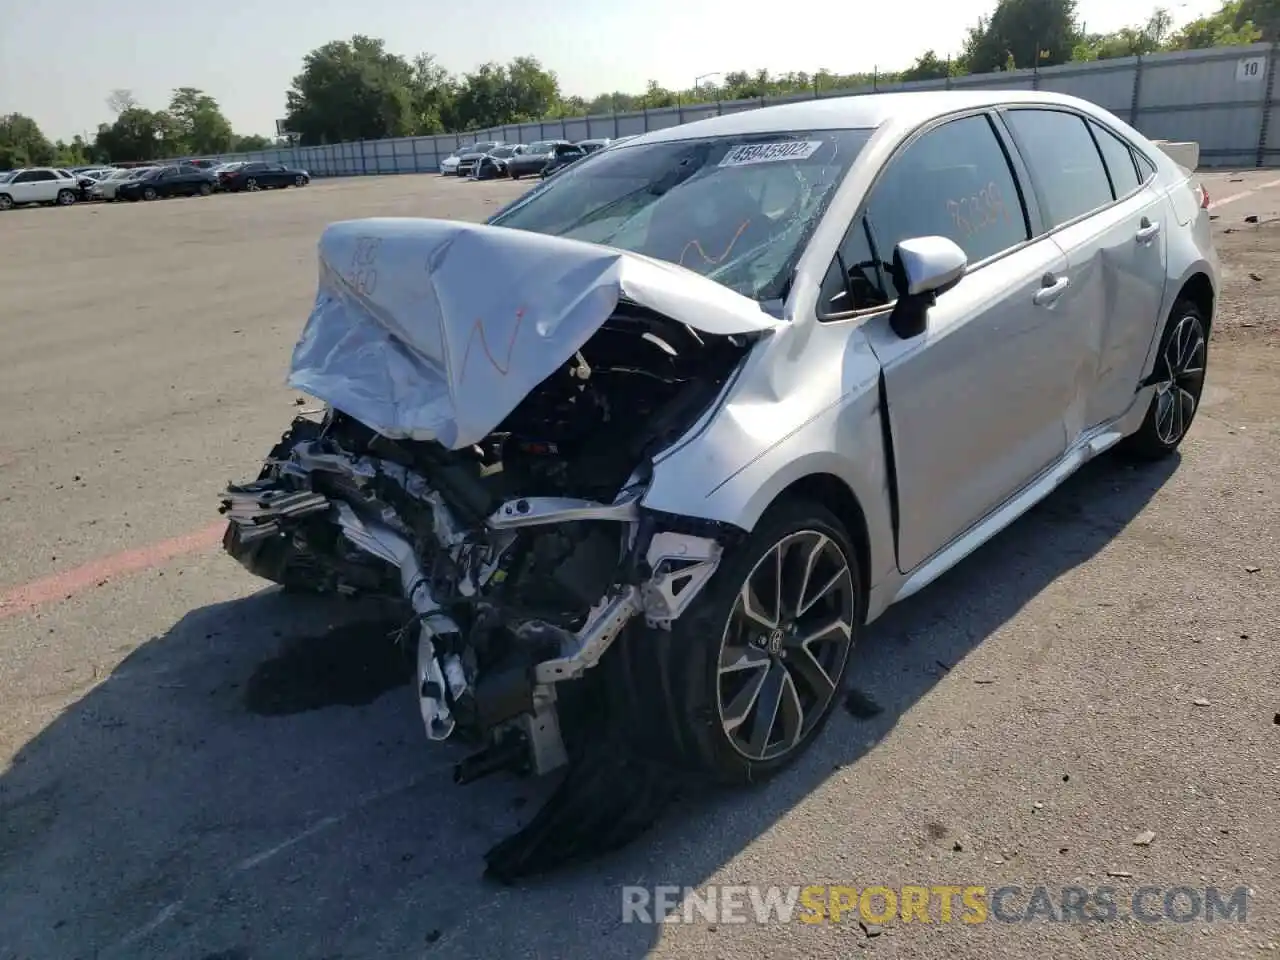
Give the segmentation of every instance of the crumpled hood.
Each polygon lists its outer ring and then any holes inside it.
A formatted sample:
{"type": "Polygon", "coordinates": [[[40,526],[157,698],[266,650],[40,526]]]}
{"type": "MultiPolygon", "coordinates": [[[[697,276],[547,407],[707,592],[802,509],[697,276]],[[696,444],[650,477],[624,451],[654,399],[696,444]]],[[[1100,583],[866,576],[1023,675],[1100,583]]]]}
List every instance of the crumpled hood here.
{"type": "Polygon", "coordinates": [[[379,218],[333,223],[319,242],[320,278],[314,308],[294,349],[288,385],[329,403],[388,437],[437,441],[453,450],[474,444],[491,432],[535,387],[572,357],[611,315],[623,297],[705,333],[719,335],[767,331],[782,323],[761,310],[756,302],[681,267],[612,248],[496,226],[433,219],[379,218]]]}

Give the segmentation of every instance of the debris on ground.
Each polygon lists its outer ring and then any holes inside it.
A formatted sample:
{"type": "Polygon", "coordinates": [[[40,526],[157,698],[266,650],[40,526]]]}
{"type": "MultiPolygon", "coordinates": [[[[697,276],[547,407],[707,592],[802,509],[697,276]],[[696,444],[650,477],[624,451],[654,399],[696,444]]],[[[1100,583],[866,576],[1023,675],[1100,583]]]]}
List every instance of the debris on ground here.
{"type": "Polygon", "coordinates": [[[1206,707],[1211,706],[1211,702],[1207,699],[1203,698],[1198,698],[1193,701],[1193,705],[1197,707],[1206,707]]]}
{"type": "Polygon", "coordinates": [[[1257,573],[1261,571],[1261,567],[1254,565],[1246,565],[1244,568],[1247,573],[1253,574],[1257,573]]]}
{"type": "Polygon", "coordinates": [[[1249,277],[1256,282],[1262,282],[1264,278],[1259,274],[1255,272],[1250,272],[1249,277]]]}
{"type": "Polygon", "coordinates": [[[1259,217],[1256,215],[1249,215],[1244,218],[1244,222],[1248,223],[1255,224],[1259,222],[1259,217]]]}
{"type": "Polygon", "coordinates": [[[1127,871],[1115,870],[1107,870],[1106,875],[1111,878],[1125,879],[1132,878],[1132,873],[1127,871]]]}
{"type": "Polygon", "coordinates": [[[859,925],[868,938],[874,938],[884,934],[884,928],[880,925],[868,923],[860,920],[859,925]]]}
{"type": "Polygon", "coordinates": [[[1148,846],[1155,840],[1155,832],[1150,830],[1145,830],[1136,836],[1131,843],[1136,846],[1148,846]]]}
{"type": "Polygon", "coordinates": [[[883,712],[883,708],[866,694],[855,688],[850,688],[846,695],[844,703],[846,710],[857,719],[869,719],[878,715],[883,712]]]}

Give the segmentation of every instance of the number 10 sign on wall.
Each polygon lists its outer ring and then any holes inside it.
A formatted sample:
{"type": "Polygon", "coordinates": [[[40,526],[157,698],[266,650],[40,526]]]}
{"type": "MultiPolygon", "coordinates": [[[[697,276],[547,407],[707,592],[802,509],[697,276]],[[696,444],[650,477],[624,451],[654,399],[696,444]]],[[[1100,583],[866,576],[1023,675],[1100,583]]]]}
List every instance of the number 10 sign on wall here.
{"type": "Polygon", "coordinates": [[[1266,58],[1259,56],[1239,59],[1237,66],[1237,82],[1251,82],[1264,80],[1266,69],[1266,58]]]}

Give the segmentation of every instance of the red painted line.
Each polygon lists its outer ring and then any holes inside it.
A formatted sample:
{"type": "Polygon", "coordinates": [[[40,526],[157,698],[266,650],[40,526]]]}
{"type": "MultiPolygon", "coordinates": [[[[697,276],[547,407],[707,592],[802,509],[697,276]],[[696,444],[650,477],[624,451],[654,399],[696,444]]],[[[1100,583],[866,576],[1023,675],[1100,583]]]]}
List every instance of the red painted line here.
{"type": "Polygon", "coordinates": [[[179,556],[205,549],[220,543],[226,523],[218,523],[188,534],[103,557],[67,571],[51,575],[0,593],[0,619],[28,612],[47,603],[67,598],[128,574],[153,568],[179,556]]]}

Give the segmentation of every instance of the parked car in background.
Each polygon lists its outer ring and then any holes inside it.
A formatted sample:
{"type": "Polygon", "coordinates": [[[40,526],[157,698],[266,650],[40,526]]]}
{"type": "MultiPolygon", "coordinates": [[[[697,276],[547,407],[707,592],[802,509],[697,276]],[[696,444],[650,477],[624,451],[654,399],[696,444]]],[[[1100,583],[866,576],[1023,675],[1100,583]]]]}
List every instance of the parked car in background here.
{"type": "Polygon", "coordinates": [[[183,196],[207,196],[214,192],[217,181],[211,172],[187,164],[159,166],[136,178],[123,182],[117,189],[116,194],[119,199],[133,201],[149,201],[164,197],[183,196]]]}
{"type": "Polygon", "coordinates": [[[199,169],[211,172],[222,164],[221,160],[213,159],[205,159],[192,159],[183,162],[199,169]]]}
{"type": "Polygon", "coordinates": [[[492,150],[504,145],[501,141],[485,141],[476,143],[459,153],[459,161],[456,172],[458,176],[468,176],[481,158],[492,150]]]}
{"type": "Polygon", "coordinates": [[[156,168],[150,167],[142,168],[118,169],[94,183],[89,190],[89,198],[93,200],[113,201],[117,199],[118,188],[124,183],[137,178],[156,168]]]}
{"type": "Polygon", "coordinates": [[[0,186],[0,210],[7,210],[17,206],[33,204],[73,205],[80,197],[80,186],[77,180],[70,172],[47,168],[24,168],[12,172],[0,186]]]}
{"type": "Polygon", "coordinates": [[[543,178],[547,177],[588,155],[588,151],[578,144],[563,142],[555,143],[552,154],[539,173],[543,178]]]}
{"type": "Polygon", "coordinates": [[[609,138],[594,138],[577,141],[577,145],[581,147],[588,154],[596,152],[610,145],[614,141],[609,138]]]}
{"type": "Polygon", "coordinates": [[[494,149],[485,154],[472,169],[472,176],[476,179],[483,180],[508,177],[508,165],[512,159],[522,155],[525,146],[517,144],[508,144],[494,149]]]}
{"type": "Polygon", "coordinates": [[[460,158],[459,151],[456,150],[440,161],[439,168],[439,173],[443,176],[456,176],[460,158]]]}
{"type": "Polygon", "coordinates": [[[258,161],[252,161],[230,170],[218,172],[217,180],[221,189],[232,192],[247,191],[253,192],[265,189],[286,188],[291,186],[302,187],[310,184],[310,173],[305,170],[291,168],[279,163],[258,161]]]}
{"type": "Polygon", "coordinates": [[[509,175],[514,179],[518,179],[523,176],[539,174],[548,161],[554,156],[554,152],[557,145],[569,145],[569,141],[563,140],[544,140],[534,142],[526,146],[520,154],[509,159],[507,165],[509,175]]]}

